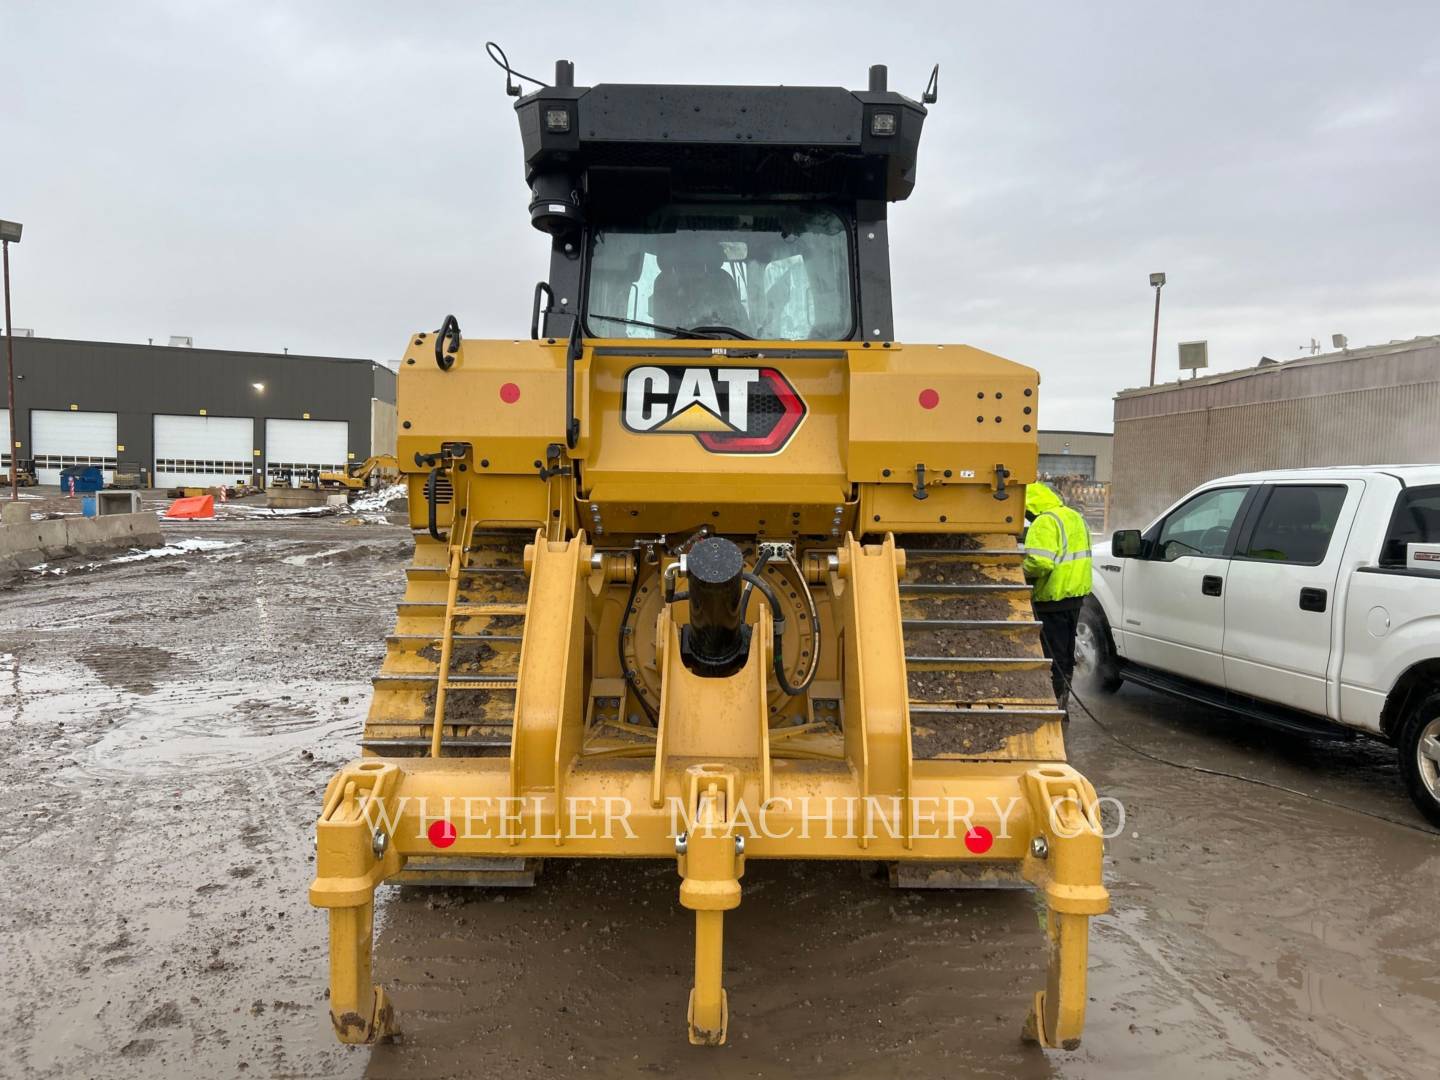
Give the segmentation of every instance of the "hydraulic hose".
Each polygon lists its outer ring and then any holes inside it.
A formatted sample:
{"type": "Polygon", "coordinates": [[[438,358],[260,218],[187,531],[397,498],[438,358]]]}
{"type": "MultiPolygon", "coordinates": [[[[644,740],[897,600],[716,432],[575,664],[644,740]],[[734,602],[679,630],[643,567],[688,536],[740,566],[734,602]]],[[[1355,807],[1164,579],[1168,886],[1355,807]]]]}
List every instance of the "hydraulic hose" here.
{"type": "Polygon", "coordinates": [[[783,692],[790,696],[797,696],[805,692],[813,680],[818,669],[818,663],[812,667],[807,677],[797,686],[791,684],[784,669],[783,638],[785,627],[785,620],[780,614],[778,599],[770,584],[761,578],[754,571],[746,571],[742,576],[745,581],[759,590],[771,607],[774,633],[773,669],[778,683],[783,692]]]}
{"type": "Polygon", "coordinates": [[[443,471],[442,466],[435,466],[430,469],[425,485],[425,491],[428,515],[428,530],[431,536],[438,542],[446,542],[447,537],[439,533],[437,525],[438,490],[438,477],[443,471]]]}
{"type": "Polygon", "coordinates": [[[786,560],[806,601],[814,642],[810,664],[807,673],[802,680],[802,689],[807,688],[812,683],[818,668],[822,638],[817,610],[812,591],[794,556],[793,550],[786,555],[786,560]]]}
{"type": "MultiPolygon", "coordinates": [[[[762,573],[770,558],[770,552],[762,547],[761,553],[755,565],[753,572],[757,577],[762,573]]],[[[741,598],[740,608],[742,613],[747,611],[752,591],[752,586],[747,579],[747,583],[741,598]]],[[[772,610],[778,618],[778,610],[772,602],[772,610]]]]}
{"type": "Polygon", "coordinates": [[[658,725],[658,717],[646,699],[639,684],[639,674],[629,669],[625,651],[625,641],[627,634],[631,632],[631,625],[641,572],[641,560],[637,549],[635,561],[635,567],[617,638],[618,658],[623,677],[653,725],[658,725]]]}

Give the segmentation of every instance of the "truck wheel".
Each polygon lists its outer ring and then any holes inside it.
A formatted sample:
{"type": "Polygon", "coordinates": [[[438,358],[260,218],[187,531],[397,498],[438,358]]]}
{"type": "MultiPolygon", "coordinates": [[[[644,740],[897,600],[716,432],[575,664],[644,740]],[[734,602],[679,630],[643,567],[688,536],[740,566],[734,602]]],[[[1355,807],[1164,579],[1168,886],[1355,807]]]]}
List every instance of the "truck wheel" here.
{"type": "Polygon", "coordinates": [[[1090,603],[1081,610],[1076,636],[1075,655],[1077,673],[1093,679],[1104,693],[1113,693],[1122,685],[1123,679],[1118,673],[1118,667],[1111,642],[1110,633],[1103,614],[1095,609],[1090,603]]]}
{"type": "Polygon", "coordinates": [[[1423,698],[1410,712],[1401,727],[1397,739],[1401,768],[1409,794],[1422,814],[1433,824],[1440,828],[1440,690],[1423,698]]]}

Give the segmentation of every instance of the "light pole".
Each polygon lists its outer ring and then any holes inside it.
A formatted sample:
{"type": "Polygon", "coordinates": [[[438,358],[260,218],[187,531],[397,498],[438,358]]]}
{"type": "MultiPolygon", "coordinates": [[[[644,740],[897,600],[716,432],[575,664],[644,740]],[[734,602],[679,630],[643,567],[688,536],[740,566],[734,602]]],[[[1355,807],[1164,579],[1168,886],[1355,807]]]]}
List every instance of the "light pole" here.
{"type": "Polygon", "coordinates": [[[1150,387],[1155,386],[1156,368],[1156,353],[1158,341],[1158,325],[1160,306],[1161,290],[1166,282],[1166,275],[1162,272],[1149,274],[1150,285],[1155,288],[1155,300],[1154,319],[1152,333],[1152,348],[1150,368],[1150,387]]]}
{"type": "Polygon", "coordinates": [[[15,381],[13,358],[13,322],[11,314],[9,262],[9,245],[20,241],[23,229],[20,223],[0,220],[0,249],[3,253],[3,271],[8,379],[8,404],[9,416],[8,451],[11,458],[10,477],[12,492],[12,501],[18,501],[18,457],[15,444],[18,419],[16,404],[15,381]]]}

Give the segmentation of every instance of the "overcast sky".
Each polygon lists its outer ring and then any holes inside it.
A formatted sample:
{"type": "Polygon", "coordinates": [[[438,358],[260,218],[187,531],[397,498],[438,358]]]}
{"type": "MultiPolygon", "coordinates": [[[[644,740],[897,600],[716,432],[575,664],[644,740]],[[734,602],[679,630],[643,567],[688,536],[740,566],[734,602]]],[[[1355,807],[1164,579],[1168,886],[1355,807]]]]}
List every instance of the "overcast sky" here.
{"type": "Polygon", "coordinates": [[[190,333],[199,345],[396,359],[409,333],[455,311],[468,337],[526,334],[533,283],[547,272],[546,241],[529,227],[517,123],[483,42],[499,40],[517,69],[546,78],[559,55],[576,61],[577,81],[837,84],[863,89],[869,63],[888,63],[892,88],[918,97],[932,63],[941,63],[940,98],[924,127],[916,193],[891,210],[897,334],[902,340],[969,343],[1041,369],[1043,427],[1109,429],[1113,391],[1148,380],[1153,270],[1167,271],[1159,344],[1161,378],[1175,378],[1177,341],[1207,338],[1214,369],[1298,355],[1300,345],[1343,331],[1356,346],[1440,330],[1440,5],[1430,3],[798,3],[437,3],[0,0],[0,217],[25,222],[25,241],[13,251],[15,323],[46,336],[135,341],[190,333]]]}

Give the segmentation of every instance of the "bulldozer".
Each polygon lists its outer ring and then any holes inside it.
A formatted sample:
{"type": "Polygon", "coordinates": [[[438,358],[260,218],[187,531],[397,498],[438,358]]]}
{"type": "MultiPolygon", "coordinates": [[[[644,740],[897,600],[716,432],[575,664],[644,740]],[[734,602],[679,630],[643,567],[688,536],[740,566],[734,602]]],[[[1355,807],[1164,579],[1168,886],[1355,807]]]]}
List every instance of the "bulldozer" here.
{"type": "Polygon", "coordinates": [[[465,338],[455,316],[409,338],[398,376],[399,457],[407,483],[415,551],[361,737],[362,754],[328,782],[318,823],[311,903],[329,912],[331,1022],[344,1043],[370,1043],[396,1034],[401,1021],[372,971],[373,903],[381,884],[525,885],[542,859],[674,859],[680,905],[694,912],[694,968],[685,1024],[691,1044],[723,1044],[731,1016],[723,969],[725,913],[741,904],[747,861],[821,859],[887,865],[897,886],[1031,888],[1043,903],[1048,966],[1021,1032],[1048,1049],[1078,1046],[1085,1015],[1089,919],[1107,910],[1101,819],[1094,787],[1065,760],[1064,730],[1023,573],[1024,485],[1037,479],[1038,372],[968,345],[903,344],[894,334],[887,217],[915,188],[919,139],[937,83],[916,100],[889,89],[885,66],[871,67],[867,88],[576,83],[573,63],[557,62],[553,81],[521,95],[512,71],[532,223],[550,247],[549,278],[535,286],[528,340],[465,338]]]}

